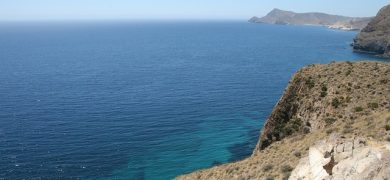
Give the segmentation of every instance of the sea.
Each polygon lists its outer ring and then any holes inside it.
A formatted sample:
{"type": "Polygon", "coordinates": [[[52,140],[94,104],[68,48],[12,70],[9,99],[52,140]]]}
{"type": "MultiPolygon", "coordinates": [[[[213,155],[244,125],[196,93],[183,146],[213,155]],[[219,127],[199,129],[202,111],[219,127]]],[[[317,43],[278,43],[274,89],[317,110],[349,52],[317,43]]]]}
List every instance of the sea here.
{"type": "Polygon", "coordinates": [[[350,45],[358,32],[342,31],[313,26],[289,26],[248,23],[244,21],[65,21],[61,22],[0,22],[0,180],[36,179],[167,180],[186,173],[224,163],[237,161],[250,156],[257,142],[260,130],[281,95],[294,72],[307,65],[337,61],[379,60],[375,56],[353,53],[350,45]]]}

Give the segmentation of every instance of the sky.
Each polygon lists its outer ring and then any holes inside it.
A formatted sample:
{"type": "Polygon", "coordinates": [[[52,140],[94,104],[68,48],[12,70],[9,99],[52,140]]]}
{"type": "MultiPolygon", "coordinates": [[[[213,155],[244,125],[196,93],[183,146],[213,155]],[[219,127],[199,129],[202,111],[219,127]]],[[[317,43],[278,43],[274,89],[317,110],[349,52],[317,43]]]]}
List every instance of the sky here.
{"type": "Polygon", "coordinates": [[[40,20],[112,20],[142,20],[147,19],[151,20],[170,19],[195,19],[200,20],[205,19],[216,20],[220,19],[229,20],[246,20],[253,16],[264,16],[274,8],[299,12],[322,12],[340,15],[361,17],[370,16],[375,16],[379,9],[385,5],[390,4],[390,0],[0,0],[0,21],[40,20]]]}

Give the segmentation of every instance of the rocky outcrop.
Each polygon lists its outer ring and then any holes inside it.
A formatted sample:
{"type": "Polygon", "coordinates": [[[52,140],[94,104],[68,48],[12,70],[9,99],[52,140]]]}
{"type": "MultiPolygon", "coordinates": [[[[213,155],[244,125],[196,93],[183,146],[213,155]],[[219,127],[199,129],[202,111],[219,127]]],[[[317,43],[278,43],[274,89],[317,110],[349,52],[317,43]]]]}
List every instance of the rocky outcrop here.
{"type": "Polygon", "coordinates": [[[249,22],[256,23],[280,24],[285,25],[289,24],[296,25],[319,25],[324,26],[335,29],[348,30],[360,30],[365,27],[372,18],[359,18],[342,16],[325,14],[326,13],[297,13],[290,11],[286,11],[278,9],[273,9],[272,11],[262,18],[254,17],[249,20],[249,22]]]}
{"type": "Polygon", "coordinates": [[[369,23],[358,35],[354,40],[353,47],[354,50],[364,52],[373,53],[381,55],[385,57],[390,57],[390,5],[387,5],[380,10],[376,17],[372,19],[369,23]]]}
{"type": "Polygon", "coordinates": [[[389,68],[389,63],[377,63],[378,67],[371,62],[360,62],[358,63],[333,63],[329,65],[313,65],[304,68],[297,72],[292,78],[282,97],[274,108],[264,126],[257,146],[254,152],[255,153],[264,149],[272,143],[292,135],[306,133],[313,131],[321,130],[331,125],[341,119],[353,118],[357,114],[354,108],[366,106],[367,107],[371,100],[376,102],[383,101],[377,98],[385,95],[388,100],[390,97],[390,91],[381,95],[369,93],[369,89],[375,86],[385,87],[379,82],[381,78],[390,79],[389,68]],[[385,68],[380,74],[375,74],[375,70],[381,66],[385,68]],[[369,77],[373,77],[371,79],[363,80],[369,77]]]}
{"type": "Polygon", "coordinates": [[[363,180],[376,179],[380,180],[385,179],[390,179],[390,143],[385,142],[379,143],[370,141],[365,138],[358,137],[353,139],[347,139],[344,137],[334,133],[329,139],[316,142],[309,150],[308,156],[301,159],[299,163],[292,172],[289,178],[290,180],[294,180],[298,179],[303,180],[321,180],[325,179],[344,180],[363,180]]]}
{"type": "Polygon", "coordinates": [[[381,150],[383,142],[390,141],[390,63],[386,62],[361,61],[353,63],[349,62],[342,62],[323,65],[310,65],[299,70],[291,79],[283,95],[274,108],[263,128],[256,148],[251,156],[241,161],[222,165],[178,177],[177,179],[284,179],[319,174],[323,177],[334,177],[349,178],[370,176],[380,178],[382,173],[389,174],[382,171],[367,170],[361,163],[368,164],[372,167],[388,167],[390,162],[387,158],[365,159],[364,156],[372,157],[385,156],[388,151],[381,150]],[[334,133],[340,134],[339,138],[335,140],[317,141],[328,138],[334,133]],[[320,162],[318,166],[312,166],[320,162]],[[307,159],[301,160],[302,156],[307,159]]]}

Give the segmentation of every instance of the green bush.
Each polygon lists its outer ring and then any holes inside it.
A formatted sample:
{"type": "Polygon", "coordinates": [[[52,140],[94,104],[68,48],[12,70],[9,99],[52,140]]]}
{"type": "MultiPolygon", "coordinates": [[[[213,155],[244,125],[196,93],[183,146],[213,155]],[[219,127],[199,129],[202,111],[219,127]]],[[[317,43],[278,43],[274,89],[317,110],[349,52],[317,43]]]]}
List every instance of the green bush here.
{"type": "Polygon", "coordinates": [[[326,86],[322,86],[321,89],[323,91],[327,91],[327,87],[326,86]]]}
{"type": "Polygon", "coordinates": [[[308,85],[308,86],[310,89],[314,87],[315,85],[314,79],[313,81],[311,77],[309,77],[309,78],[305,80],[305,84],[308,85]]]}
{"type": "Polygon", "coordinates": [[[360,107],[355,107],[355,112],[359,112],[363,111],[363,108],[359,106],[360,107]]]}
{"type": "Polygon", "coordinates": [[[334,118],[325,118],[325,121],[328,126],[334,123],[335,121],[336,123],[336,119],[334,118]]]}
{"type": "Polygon", "coordinates": [[[326,91],[322,91],[320,95],[320,97],[324,97],[328,94],[327,93],[326,91]]]}
{"type": "Polygon", "coordinates": [[[378,103],[368,103],[368,107],[372,109],[377,109],[379,107],[378,103]]]}
{"type": "Polygon", "coordinates": [[[305,134],[311,133],[310,132],[310,127],[306,126],[303,128],[304,135],[305,134]]]}
{"type": "Polygon", "coordinates": [[[338,108],[341,103],[338,98],[333,98],[332,101],[332,103],[331,103],[333,107],[338,108]]]}

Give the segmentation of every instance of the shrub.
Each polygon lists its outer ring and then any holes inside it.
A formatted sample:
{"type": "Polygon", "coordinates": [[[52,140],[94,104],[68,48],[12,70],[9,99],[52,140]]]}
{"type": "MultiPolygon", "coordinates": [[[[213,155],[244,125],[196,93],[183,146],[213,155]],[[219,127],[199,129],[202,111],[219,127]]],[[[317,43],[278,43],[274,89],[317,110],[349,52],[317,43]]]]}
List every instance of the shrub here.
{"type": "Polygon", "coordinates": [[[327,87],[326,86],[322,86],[321,89],[323,91],[327,91],[327,87]]]}
{"type": "Polygon", "coordinates": [[[368,107],[372,109],[377,109],[379,107],[378,103],[368,103],[368,107]]]}
{"type": "Polygon", "coordinates": [[[320,97],[324,97],[328,94],[327,93],[326,91],[322,91],[320,95],[320,97]]]}
{"type": "Polygon", "coordinates": [[[332,103],[331,103],[333,107],[338,108],[341,103],[340,102],[338,98],[333,98],[332,101],[332,103]]]}
{"type": "Polygon", "coordinates": [[[347,96],[345,100],[347,103],[351,102],[352,97],[348,96],[347,96]]]}
{"type": "Polygon", "coordinates": [[[294,150],[293,155],[299,158],[301,157],[301,152],[299,151],[295,151],[294,150]]]}
{"type": "Polygon", "coordinates": [[[283,176],[282,180],[288,180],[291,175],[291,172],[286,172],[288,173],[284,173],[283,176]]]}
{"type": "Polygon", "coordinates": [[[310,127],[306,126],[303,128],[304,135],[305,134],[311,133],[310,132],[310,127]]]}
{"type": "Polygon", "coordinates": [[[349,76],[350,75],[352,71],[350,70],[346,70],[348,71],[344,74],[347,76],[349,76]]]}
{"type": "Polygon", "coordinates": [[[387,137],[386,139],[389,143],[390,141],[390,137],[387,137]]]}
{"type": "Polygon", "coordinates": [[[390,125],[388,124],[386,125],[385,126],[386,131],[390,131],[390,125]]]}
{"type": "Polygon", "coordinates": [[[353,129],[351,125],[348,124],[344,126],[343,133],[345,133],[345,134],[353,132],[353,129]]]}
{"type": "Polygon", "coordinates": [[[383,84],[387,84],[388,80],[387,79],[383,79],[379,81],[381,82],[379,83],[383,84]]]}
{"type": "Polygon", "coordinates": [[[266,177],[266,180],[274,180],[274,177],[273,176],[270,176],[266,177]]]}
{"type": "Polygon", "coordinates": [[[281,171],[284,173],[287,173],[292,171],[294,169],[290,166],[288,165],[284,165],[281,167],[281,171]]]}
{"type": "Polygon", "coordinates": [[[325,118],[325,122],[328,126],[334,123],[335,121],[336,123],[336,119],[334,118],[325,118]]]}
{"type": "Polygon", "coordinates": [[[308,85],[308,86],[310,89],[314,87],[315,85],[314,79],[313,81],[311,77],[309,77],[309,78],[305,80],[305,84],[308,85]]]}
{"type": "Polygon", "coordinates": [[[359,106],[357,107],[355,107],[355,112],[359,112],[363,111],[363,108],[359,106]]]}
{"type": "Polygon", "coordinates": [[[273,165],[269,164],[268,164],[264,166],[263,167],[263,171],[265,172],[269,171],[273,169],[273,165]]]}

